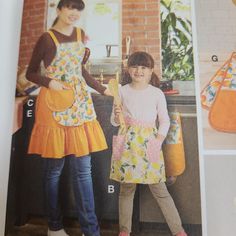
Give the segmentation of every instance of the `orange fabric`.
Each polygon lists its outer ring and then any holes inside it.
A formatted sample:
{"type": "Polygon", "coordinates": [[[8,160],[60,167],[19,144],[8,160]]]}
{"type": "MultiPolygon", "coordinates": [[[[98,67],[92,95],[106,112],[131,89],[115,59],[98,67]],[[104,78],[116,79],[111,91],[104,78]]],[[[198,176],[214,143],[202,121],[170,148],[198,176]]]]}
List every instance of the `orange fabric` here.
{"type": "MultiPolygon", "coordinates": [[[[72,154],[78,157],[87,155],[91,152],[95,152],[107,149],[107,146],[104,134],[96,118],[95,110],[89,117],[88,113],[80,123],[74,121],[77,119],[81,112],[87,111],[93,107],[91,96],[86,90],[78,89],[75,85],[75,88],[67,90],[57,91],[42,87],[38,96],[37,99],[35,111],[35,123],[32,132],[29,146],[28,153],[33,154],[38,154],[46,158],[60,158],[72,154]],[[69,113],[68,110],[74,108],[70,106],[75,104],[75,98],[78,102],[81,94],[84,99],[82,101],[84,106],[76,113],[69,113]],[[69,118],[74,123],[70,127],[67,122],[68,122],[69,118]],[[61,116],[54,116],[55,112],[62,112],[61,116]],[[78,123],[78,125],[73,125],[78,123]]],[[[71,43],[77,47],[69,47],[61,48],[62,44],[59,44],[54,34],[50,30],[49,32],[53,39],[60,53],[57,54],[52,63],[52,67],[48,66],[45,72],[49,71],[51,76],[50,78],[56,79],[61,82],[67,77],[66,84],[68,87],[68,81],[72,83],[72,86],[79,82],[84,83],[84,88],[86,88],[86,84],[81,74],[76,71],[80,71],[80,63],[82,62],[84,49],[80,43],[81,37],[80,29],[77,30],[79,43],[73,42],[71,43]],[[54,70],[53,65],[57,70],[50,72],[50,68],[54,70]],[[80,49],[79,53],[74,49],[80,49]],[[68,56],[71,52],[72,56],[68,56]]]]}
{"type": "Polygon", "coordinates": [[[59,44],[59,43],[53,32],[49,30],[48,32],[50,35],[56,46],[60,45],[59,44]]]}
{"type": "Polygon", "coordinates": [[[224,68],[229,64],[230,60],[228,60],[222,65],[224,66],[221,66],[210,80],[206,86],[202,89],[201,94],[201,104],[204,109],[209,110],[210,108],[210,107],[206,102],[206,95],[204,94],[208,86],[211,85],[215,87],[216,87],[216,89],[220,88],[221,84],[221,82],[216,80],[216,79],[218,75],[223,76],[224,76],[227,71],[224,71],[224,68]]]}
{"type": "Polygon", "coordinates": [[[168,144],[163,146],[162,150],[164,154],[165,165],[166,175],[167,177],[172,176],[177,176],[183,173],[185,169],[185,156],[184,149],[182,144],[168,144]]]}
{"type": "Polygon", "coordinates": [[[212,105],[209,114],[209,121],[211,126],[220,131],[231,132],[233,133],[236,132],[236,111],[235,113],[236,107],[236,92],[232,90],[233,91],[225,90],[219,90],[216,98],[215,101],[212,105]]]}
{"type": "Polygon", "coordinates": [[[232,52],[231,56],[217,72],[213,77],[206,87],[201,91],[202,97],[202,104],[203,108],[207,108],[209,111],[208,117],[209,123],[214,129],[225,132],[234,133],[236,132],[236,114],[235,110],[236,102],[236,52],[232,52]]]}
{"type": "Polygon", "coordinates": [[[82,41],[81,29],[79,28],[77,28],[77,40],[78,42],[82,41]]]}
{"type": "Polygon", "coordinates": [[[185,155],[183,139],[182,130],[181,120],[180,113],[178,112],[171,112],[170,114],[169,112],[170,120],[170,127],[165,141],[162,147],[165,163],[166,177],[172,176],[177,176],[183,173],[185,169],[185,155]]]}
{"type": "Polygon", "coordinates": [[[31,138],[28,151],[29,154],[38,154],[43,157],[54,158],[61,158],[67,155],[72,154],[78,156],[83,156],[88,154],[91,152],[95,152],[107,149],[107,146],[105,138],[99,122],[96,120],[89,122],[87,122],[82,125],[75,127],[68,127],[60,125],[55,121],[52,115],[52,111],[48,108],[45,99],[45,95],[48,89],[42,87],[38,96],[36,104],[35,117],[35,123],[34,127],[32,131],[31,138]]]}
{"type": "Polygon", "coordinates": [[[47,93],[46,91],[45,99],[48,107],[53,111],[62,111],[72,106],[74,102],[74,93],[72,89],[64,90],[58,90],[48,89],[47,93]]]}

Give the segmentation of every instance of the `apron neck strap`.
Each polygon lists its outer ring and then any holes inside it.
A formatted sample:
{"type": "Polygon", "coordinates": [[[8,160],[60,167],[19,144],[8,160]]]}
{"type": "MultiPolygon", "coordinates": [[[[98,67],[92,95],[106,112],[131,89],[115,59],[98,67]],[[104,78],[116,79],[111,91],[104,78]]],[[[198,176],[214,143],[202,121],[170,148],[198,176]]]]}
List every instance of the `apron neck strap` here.
{"type": "Polygon", "coordinates": [[[50,30],[48,32],[55,44],[57,47],[59,44],[59,43],[54,33],[50,30]]]}
{"type": "Polygon", "coordinates": [[[81,34],[81,29],[79,28],[76,29],[77,33],[77,41],[80,42],[81,42],[81,37],[82,39],[81,34]]]}

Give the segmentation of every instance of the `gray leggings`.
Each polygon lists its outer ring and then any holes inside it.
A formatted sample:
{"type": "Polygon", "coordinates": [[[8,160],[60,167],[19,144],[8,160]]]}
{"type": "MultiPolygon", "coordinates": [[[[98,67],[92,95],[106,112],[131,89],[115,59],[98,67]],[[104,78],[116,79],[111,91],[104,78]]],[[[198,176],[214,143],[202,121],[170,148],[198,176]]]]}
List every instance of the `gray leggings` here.
{"type": "MultiPolygon", "coordinates": [[[[169,227],[173,235],[175,235],[183,230],[180,218],[174,202],[167,189],[165,183],[159,183],[157,184],[150,184],[149,187],[154,197],[159,205],[169,227]]],[[[130,183],[120,183],[119,206],[119,223],[120,231],[123,231],[129,233],[131,232],[132,217],[133,209],[133,201],[134,195],[136,188],[136,184],[130,183]]]]}

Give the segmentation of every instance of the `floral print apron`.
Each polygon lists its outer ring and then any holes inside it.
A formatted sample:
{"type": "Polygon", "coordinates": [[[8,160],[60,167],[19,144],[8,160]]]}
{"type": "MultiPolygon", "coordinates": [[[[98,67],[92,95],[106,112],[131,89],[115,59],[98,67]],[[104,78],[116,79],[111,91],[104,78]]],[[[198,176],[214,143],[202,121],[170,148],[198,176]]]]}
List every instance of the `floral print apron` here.
{"type": "Polygon", "coordinates": [[[77,28],[77,41],[66,43],[59,43],[52,31],[48,32],[56,45],[57,49],[55,57],[50,65],[46,68],[45,75],[67,85],[71,89],[59,90],[55,90],[44,87],[41,87],[40,92],[37,98],[35,109],[35,121],[30,140],[28,151],[29,154],[38,154],[46,158],[62,158],[69,155],[74,155],[77,157],[88,155],[93,152],[97,152],[108,148],[102,128],[96,118],[96,114],[94,110],[93,103],[86,82],[82,76],[81,65],[85,50],[81,38],[81,30],[77,28]]]}
{"type": "Polygon", "coordinates": [[[77,42],[65,43],[59,44],[55,36],[52,31],[48,31],[56,45],[57,49],[56,55],[54,59],[50,65],[46,69],[45,75],[50,78],[55,79],[62,82],[67,84],[73,90],[74,94],[74,101],[71,107],[68,108],[63,111],[54,111],[53,114],[55,121],[64,126],[79,126],[85,122],[90,121],[96,119],[96,115],[90,93],[89,93],[87,84],[82,76],[82,72],[81,65],[85,52],[85,48],[83,44],[80,39],[80,29],[77,29],[77,35],[78,39],[77,42]]]}
{"type": "Polygon", "coordinates": [[[125,135],[118,135],[113,137],[113,153],[112,158],[110,178],[117,181],[127,183],[133,183],[152,184],[161,182],[165,182],[165,171],[164,160],[163,155],[161,149],[161,145],[157,139],[158,130],[154,124],[149,123],[132,119],[133,118],[125,118],[127,130],[125,135]]]}

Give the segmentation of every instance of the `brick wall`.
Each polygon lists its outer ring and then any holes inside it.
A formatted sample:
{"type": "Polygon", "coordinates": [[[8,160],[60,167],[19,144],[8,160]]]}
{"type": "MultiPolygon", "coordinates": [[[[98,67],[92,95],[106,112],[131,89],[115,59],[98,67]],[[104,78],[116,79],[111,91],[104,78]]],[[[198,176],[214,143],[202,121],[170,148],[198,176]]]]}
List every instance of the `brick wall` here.
{"type": "MultiPolygon", "coordinates": [[[[123,21],[122,23],[123,33],[122,37],[123,41],[123,52],[125,55],[125,37],[129,35],[131,38],[131,52],[138,50],[143,50],[147,52],[151,53],[155,60],[156,65],[155,69],[158,75],[162,74],[161,73],[160,54],[160,22],[159,0],[123,0],[122,11],[122,17],[123,21]]],[[[29,0],[25,0],[24,4],[23,19],[21,38],[20,52],[19,65],[23,66],[28,64],[34,46],[38,38],[45,29],[46,7],[47,0],[39,0],[35,1],[29,0]]]]}
{"type": "Polygon", "coordinates": [[[123,54],[125,54],[125,36],[131,36],[131,53],[134,51],[141,50],[145,51],[151,54],[154,58],[156,67],[155,66],[155,70],[158,75],[161,75],[161,62],[160,64],[161,53],[160,30],[160,0],[123,0],[122,11],[123,36],[122,34],[123,42],[123,54]]]}
{"type": "Polygon", "coordinates": [[[38,38],[42,33],[44,30],[45,23],[46,9],[46,0],[39,0],[35,1],[29,0],[25,0],[24,3],[23,16],[22,25],[21,36],[20,47],[19,62],[19,66],[24,66],[28,64],[32,53],[32,50],[38,38]]]}

